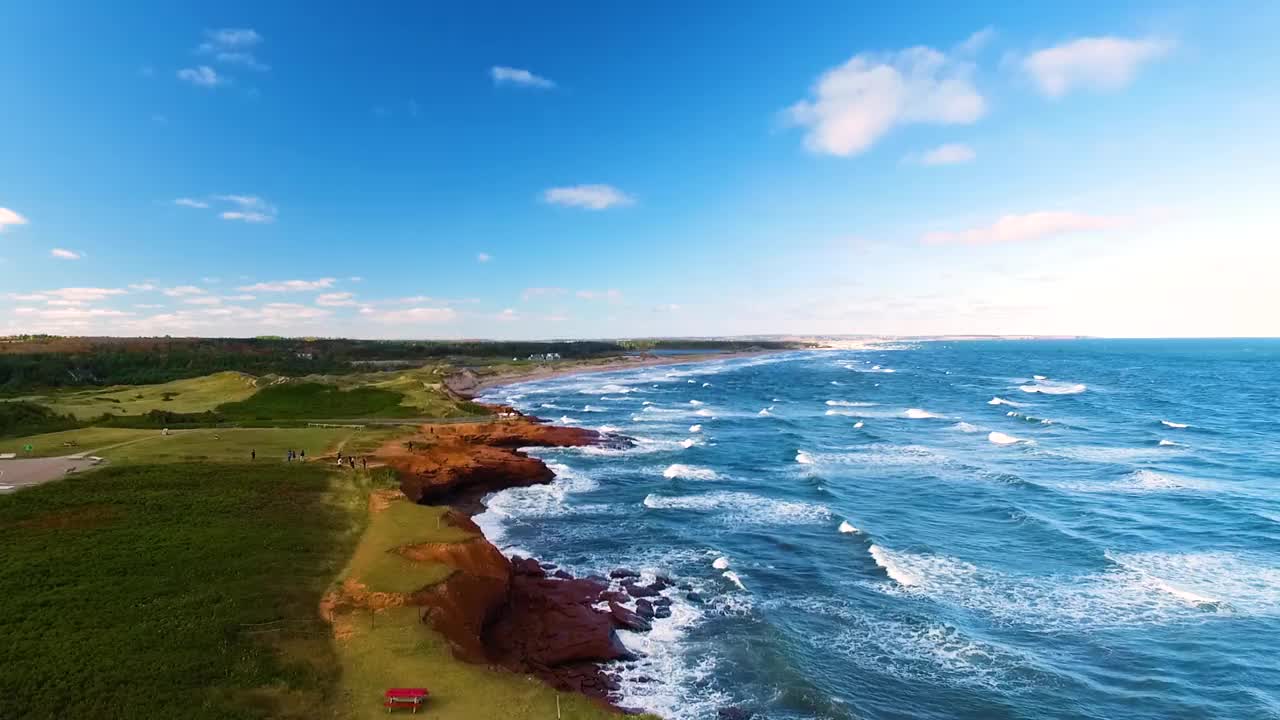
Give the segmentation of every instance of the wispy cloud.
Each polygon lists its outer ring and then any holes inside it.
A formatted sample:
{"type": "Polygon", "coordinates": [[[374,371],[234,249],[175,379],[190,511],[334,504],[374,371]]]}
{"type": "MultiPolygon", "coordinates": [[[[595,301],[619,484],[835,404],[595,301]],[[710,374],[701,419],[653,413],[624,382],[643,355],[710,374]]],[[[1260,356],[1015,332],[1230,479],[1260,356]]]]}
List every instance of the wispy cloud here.
{"type": "Polygon", "coordinates": [[[973,161],[976,157],[976,152],[968,145],[956,143],[942,145],[918,155],[908,156],[907,160],[921,165],[931,166],[961,164],[973,161]]]}
{"type": "Polygon", "coordinates": [[[206,65],[200,65],[194,68],[182,68],[176,73],[179,79],[200,87],[212,88],[230,83],[230,79],[220,75],[214,69],[206,65]]]}
{"type": "Polygon", "coordinates": [[[51,256],[58,259],[69,260],[77,260],[82,259],[83,255],[82,253],[62,248],[55,248],[50,251],[51,256]]]}
{"type": "Polygon", "coordinates": [[[604,300],[612,303],[620,301],[622,297],[622,291],[615,289],[609,289],[607,290],[578,290],[575,294],[578,298],[586,300],[604,300]]]}
{"type": "Polygon", "coordinates": [[[932,245],[952,244],[977,245],[1023,242],[1054,236],[1080,232],[1112,229],[1121,223],[1120,218],[1090,215],[1067,211],[1039,211],[1023,214],[1013,214],[1002,216],[990,225],[958,231],[936,231],[927,233],[920,238],[922,243],[932,245]]]}
{"type": "Polygon", "coordinates": [[[126,290],[115,288],[92,288],[71,287],[39,291],[35,293],[23,294],[7,294],[8,299],[24,302],[50,302],[59,301],[81,303],[101,301],[110,297],[126,294],[126,290]]]}
{"type": "Polygon", "coordinates": [[[199,295],[201,296],[188,297],[183,299],[183,303],[194,305],[217,305],[221,304],[221,299],[217,297],[206,295],[199,295]]]}
{"type": "Polygon", "coordinates": [[[633,198],[615,187],[605,184],[585,184],[583,185],[551,188],[543,192],[543,201],[551,204],[595,210],[603,210],[611,207],[631,205],[635,202],[633,198]]]}
{"type": "Polygon", "coordinates": [[[862,53],[822,74],[812,87],[810,98],[796,103],[785,111],[785,117],[793,124],[808,128],[804,143],[813,152],[847,157],[864,152],[896,125],[922,123],[947,125],[973,123],[985,113],[987,103],[972,82],[974,67],[968,60],[927,47],[918,46],[891,53],[862,53]]]}
{"type": "Polygon", "coordinates": [[[175,205],[191,208],[202,209],[208,208],[209,204],[204,201],[186,197],[182,197],[173,201],[175,205]]]}
{"type": "Polygon", "coordinates": [[[386,311],[378,311],[368,308],[370,312],[363,314],[375,322],[390,324],[442,324],[451,322],[459,318],[456,310],[446,307],[416,307],[402,310],[386,311]]]}
{"type": "Polygon", "coordinates": [[[162,291],[166,296],[173,297],[182,297],[207,294],[207,291],[200,287],[189,285],[185,285],[168,288],[162,291]]]}
{"type": "Polygon", "coordinates": [[[131,291],[140,292],[148,292],[156,289],[155,285],[151,283],[135,283],[127,285],[131,291]]]}
{"type": "Polygon", "coordinates": [[[250,223],[269,223],[274,222],[277,216],[277,209],[259,197],[244,195],[219,195],[216,199],[235,205],[236,209],[221,211],[218,216],[225,220],[240,221],[250,223]]]}
{"type": "Polygon", "coordinates": [[[5,207],[0,207],[0,232],[3,232],[8,227],[24,225],[28,223],[28,220],[17,212],[5,207]]]}
{"type": "Polygon", "coordinates": [[[1109,91],[1121,89],[1131,83],[1141,65],[1164,56],[1172,50],[1173,42],[1157,38],[1144,38],[1132,39],[1110,36],[1082,38],[1034,52],[1022,60],[1022,66],[1045,96],[1057,99],[1078,88],[1085,88],[1097,91],[1109,91]]]}
{"type": "Polygon", "coordinates": [[[333,286],[335,278],[322,278],[314,280],[295,280],[264,282],[236,288],[243,292],[306,292],[327,289],[333,286]]]}
{"type": "Polygon", "coordinates": [[[476,257],[477,261],[481,263],[486,263],[492,260],[492,256],[488,253],[484,252],[479,252],[476,257]]]}
{"type": "Polygon", "coordinates": [[[512,85],[544,89],[551,89],[556,87],[556,83],[549,79],[535,74],[528,70],[504,66],[495,66],[490,69],[491,77],[495,85],[512,85]]]}
{"type": "Polygon", "coordinates": [[[259,61],[252,49],[260,45],[263,40],[262,36],[253,29],[245,28],[224,28],[213,30],[206,30],[204,34],[206,39],[196,50],[200,54],[211,56],[218,62],[243,66],[258,71],[270,70],[269,66],[259,61]]]}
{"type": "Polygon", "coordinates": [[[336,293],[328,293],[319,295],[316,299],[316,304],[321,306],[336,307],[355,306],[359,304],[355,300],[355,294],[348,292],[340,292],[336,293]]]}

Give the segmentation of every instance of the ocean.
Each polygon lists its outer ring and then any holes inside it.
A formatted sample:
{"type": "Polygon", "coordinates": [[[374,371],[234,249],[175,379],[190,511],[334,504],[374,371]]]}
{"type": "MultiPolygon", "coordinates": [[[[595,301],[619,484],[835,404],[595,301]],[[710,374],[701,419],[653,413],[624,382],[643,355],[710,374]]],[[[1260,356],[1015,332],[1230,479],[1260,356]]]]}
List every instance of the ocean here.
{"type": "Polygon", "coordinates": [[[714,718],[722,707],[740,708],[771,719],[1280,718],[1280,342],[1276,340],[929,341],[857,351],[809,351],[574,376],[497,388],[484,397],[550,420],[633,437],[634,448],[535,449],[559,476],[551,485],[507,490],[489,497],[479,524],[504,552],[537,556],[581,575],[626,568],[669,575],[695,590],[669,589],[674,613],[645,634],[619,633],[642,658],[624,668],[623,705],[653,711],[671,720],[714,718]]]}

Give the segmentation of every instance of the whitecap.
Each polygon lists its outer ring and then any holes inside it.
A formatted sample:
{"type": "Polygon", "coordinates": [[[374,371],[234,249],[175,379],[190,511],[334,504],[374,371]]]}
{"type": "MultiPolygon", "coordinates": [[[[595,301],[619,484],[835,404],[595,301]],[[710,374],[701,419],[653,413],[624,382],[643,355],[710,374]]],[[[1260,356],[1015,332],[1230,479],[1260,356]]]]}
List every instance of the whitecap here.
{"type": "Polygon", "coordinates": [[[701,424],[695,424],[690,426],[688,431],[691,433],[699,433],[703,430],[701,424]]]}
{"type": "Polygon", "coordinates": [[[847,521],[843,521],[838,528],[838,531],[843,534],[855,534],[860,532],[858,528],[854,526],[847,521]]]}
{"type": "Polygon", "coordinates": [[[1165,439],[1159,439],[1158,446],[1166,447],[1171,446],[1178,446],[1179,443],[1169,440],[1165,439]]]}
{"type": "Polygon", "coordinates": [[[1044,380],[1031,385],[1025,385],[1019,386],[1020,390],[1027,393],[1040,393],[1050,395],[1067,395],[1083,393],[1087,390],[1087,386],[1082,383],[1069,383],[1044,380]]]}
{"type": "Polygon", "coordinates": [[[718,570],[725,570],[730,566],[730,562],[728,558],[723,556],[720,556],[713,561],[712,566],[718,570]]]}
{"type": "Polygon", "coordinates": [[[853,428],[856,429],[860,429],[865,426],[863,421],[858,421],[854,423],[853,428]]]}
{"type": "Polygon", "coordinates": [[[768,407],[770,408],[765,408],[760,410],[757,414],[764,417],[771,416],[771,412],[772,406],[768,407]]]}
{"type": "Polygon", "coordinates": [[[986,403],[989,405],[997,406],[1002,405],[1006,405],[1014,407],[1022,407],[1024,404],[1011,401],[995,396],[986,403]]]}
{"type": "Polygon", "coordinates": [[[980,432],[981,428],[967,422],[961,421],[953,425],[952,427],[960,432],[971,433],[980,432]]]}
{"type": "Polygon", "coordinates": [[[617,433],[620,429],[616,426],[605,424],[607,425],[602,425],[597,428],[598,432],[603,433],[617,433]]]}
{"type": "Polygon", "coordinates": [[[712,411],[703,407],[702,409],[697,410],[694,414],[701,417],[713,417],[714,415],[712,411]]]}
{"type": "Polygon", "coordinates": [[[690,448],[694,446],[699,443],[695,439],[691,438],[686,439],[681,441],[681,446],[686,449],[690,448]]]}
{"type": "Polygon", "coordinates": [[[1174,422],[1167,420],[1160,420],[1161,424],[1167,427],[1175,429],[1184,429],[1189,427],[1189,425],[1184,423],[1180,423],[1174,422]]]}
{"type": "Polygon", "coordinates": [[[695,399],[691,399],[690,401],[689,399],[689,404],[693,406],[702,406],[704,403],[701,401],[695,399]]]}
{"type": "Polygon", "coordinates": [[[746,591],[745,587],[738,575],[732,571],[726,571],[721,575],[738,587],[741,590],[746,591]]]}
{"type": "Polygon", "coordinates": [[[870,407],[878,405],[879,403],[858,401],[832,400],[828,400],[824,403],[828,406],[839,407],[870,407]]]}
{"type": "Polygon", "coordinates": [[[993,431],[988,434],[989,442],[1000,445],[1007,445],[1014,444],[1020,441],[1018,438],[997,431],[993,431]]]}
{"type": "Polygon", "coordinates": [[[798,451],[795,457],[795,462],[801,464],[813,464],[814,460],[806,451],[798,451]]]}
{"type": "Polygon", "coordinates": [[[722,491],[698,495],[670,496],[651,494],[645,497],[643,504],[646,508],[656,509],[715,512],[723,522],[737,525],[786,524],[824,522],[830,518],[830,510],[824,506],[800,502],[778,500],[743,492],[722,491]]]}
{"type": "Polygon", "coordinates": [[[1033,379],[1037,381],[1042,381],[1047,379],[1047,377],[1043,375],[1033,375],[1033,379]]]}
{"type": "Polygon", "coordinates": [[[569,425],[577,424],[580,422],[576,419],[568,416],[563,416],[557,421],[562,424],[569,425]]]}
{"type": "Polygon", "coordinates": [[[681,464],[671,464],[663,472],[663,477],[669,479],[715,480],[717,476],[715,472],[711,469],[681,464]]]}
{"type": "Polygon", "coordinates": [[[883,569],[888,577],[903,586],[908,587],[920,584],[921,577],[907,568],[902,567],[895,555],[876,544],[872,544],[868,550],[876,565],[883,569]]]}
{"type": "Polygon", "coordinates": [[[706,388],[712,387],[712,384],[708,382],[703,382],[705,383],[702,383],[701,387],[706,388]]]}
{"type": "Polygon", "coordinates": [[[934,419],[944,417],[919,408],[908,408],[903,414],[904,417],[911,419],[934,419]]]}

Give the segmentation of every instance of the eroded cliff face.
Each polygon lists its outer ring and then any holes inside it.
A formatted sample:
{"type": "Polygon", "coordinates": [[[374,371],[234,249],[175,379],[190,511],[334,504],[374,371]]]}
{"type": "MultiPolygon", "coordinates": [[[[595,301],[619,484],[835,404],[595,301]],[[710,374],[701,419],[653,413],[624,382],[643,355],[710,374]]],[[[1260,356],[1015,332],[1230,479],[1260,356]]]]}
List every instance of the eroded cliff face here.
{"type": "Polygon", "coordinates": [[[528,446],[574,446],[619,442],[589,430],[553,426],[500,409],[507,417],[486,423],[424,426],[415,437],[390,443],[379,451],[376,458],[397,472],[404,495],[418,503],[453,506],[447,521],[478,536],[463,543],[433,543],[400,548],[398,552],[412,560],[440,562],[456,569],[447,580],[411,595],[413,604],[424,606],[424,620],[450,642],[456,656],[467,661],[500,665],[517,672],[534,674],[561,690],[580,692],[606,700],[619,685],[604,663],[631,658],[614,631],[618,628],[636,629],[646,623],[624,609],[608,611],[599,608],[627,595],[604,578],[579,579],[530,558],[508,559],[482,537],[469,516],[483,509],[480,500],[485,494],[506,488],[551,482],[555,474],[540,461],[516,450],[528,446]]]}

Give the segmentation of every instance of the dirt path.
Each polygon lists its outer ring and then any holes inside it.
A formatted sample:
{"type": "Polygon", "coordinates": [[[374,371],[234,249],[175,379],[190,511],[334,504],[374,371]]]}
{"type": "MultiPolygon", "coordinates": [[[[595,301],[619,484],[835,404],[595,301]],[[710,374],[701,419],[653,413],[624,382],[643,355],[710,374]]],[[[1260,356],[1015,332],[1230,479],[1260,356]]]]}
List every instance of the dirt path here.
{"type": "Polygon", "coordinates": [[[0,460],[0,493],[12,492],[22,488],[36,485],[61,478],[68,474],[93,467],[99,464],[87,459],[84,453],[78,456],[0,460]]]}

